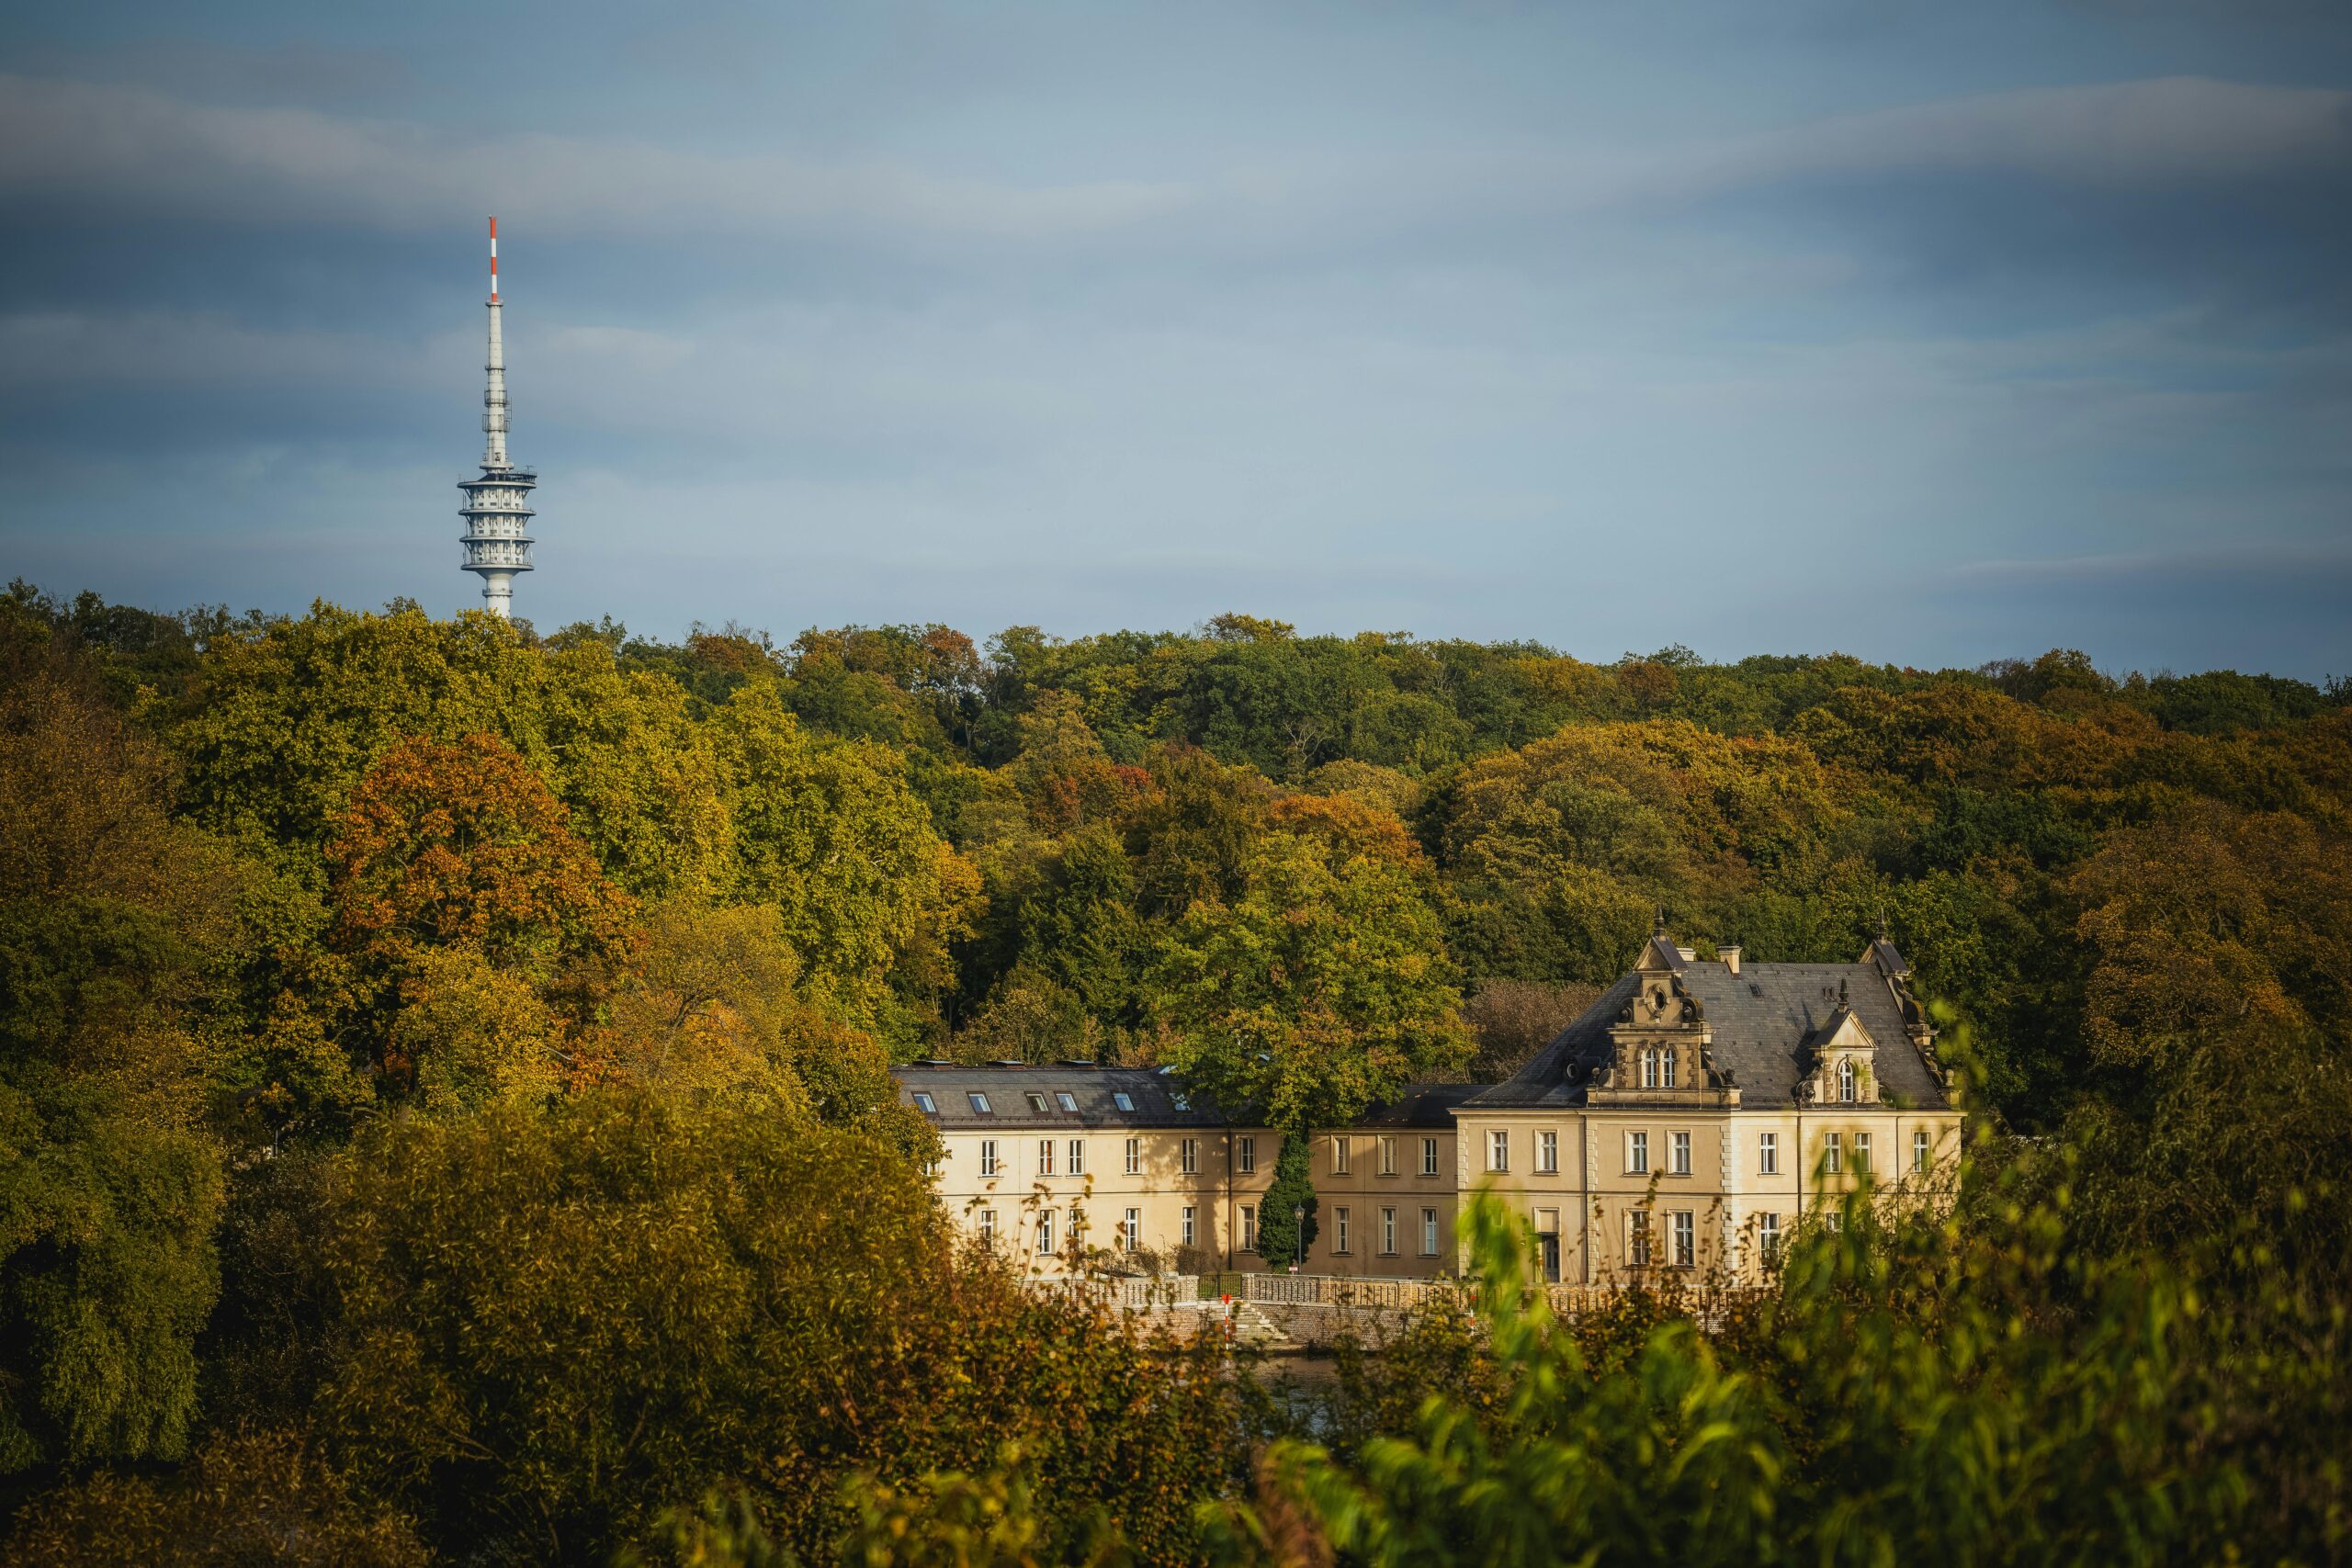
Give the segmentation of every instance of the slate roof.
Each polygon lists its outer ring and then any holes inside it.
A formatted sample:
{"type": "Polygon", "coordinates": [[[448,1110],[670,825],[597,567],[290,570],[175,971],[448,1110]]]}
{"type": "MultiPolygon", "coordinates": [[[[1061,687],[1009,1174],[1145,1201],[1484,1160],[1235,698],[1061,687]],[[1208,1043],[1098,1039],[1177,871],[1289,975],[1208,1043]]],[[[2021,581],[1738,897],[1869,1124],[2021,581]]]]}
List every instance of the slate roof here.
{"type": "Polygon", "coordinates": [[[899,1103],[912,1107],[918,1089],[931,1094],[936,1108],[930,1120],[943,1130],[972,1131],[988,1128],[1220,1127],[1228,1124],[1221,1112],[1197,1097],[1189,1099],[1187,1109],[1177,1105],[1182,1085],[1157,1069],[1064,1065],[1058,1066],[972,1066],[916,1064],[892,1068],[899,1086],[899,1103]],[[991,1112],[977,1112],[967,1096],[976,1091],[987,1096],[991,1112]],[[1136,1109],[1121,1111],[1113,1096],[1125,1091],[1136,1109]],[[1069,1093],[1078,1110],[1063,1111],[1057,1096],[1069,1093]],[[1029,1101],[1030,1093],[1043,1095],[1046,1110],[1040,1114],[1029,1101]]]}
{"type": "MultiPolygon", "coordinates": [[[[1712,1033],[1710,1058],[1714,1068],[1731,1073],[1745,1109],[1790,1107],[1808,1038],[1827,1024],[1838,1009],[1841,985],[1857,1019],[1876,1043],[1873,1073],[1883,1096],[1921,1107],[1943,1107],[1947,1099],[1920,1051],[1905,1030],[1903,1005],[1882,962],[1900,963],[1888,943],[1883,959],[1849,964],[1744,964],[1736,976],[1719,961],[1693,960],[1679,965],[1677,978],[1701,1003],[1712,1033]]],[[[1469,1097],[1464,1109],[1580,1106],[1595,1069],[1610,1061],[1609,1030],[1643,982],[1629,971],[1512,1077],[1469,1097]]]]}
{"type": "MultiPolygon", "coordinates": [[[[1189,1097],[1187,1110],[1177,1107],[1182,1082],[1156,1069],[1078,1065],[967,1066],[949,1064],[918,1063],[893,1067],[902,1105],[915,1107],[915,1091],[929,1092],[935,1107],[929,1119],[942,1130],[970,1131],[990,1128],[1168,1128],[1258,1125],[1253,1120],[1229,1121],[1202,1097],[1189,1097]],[[975,1111],[967,1096],[975,1091],[985,1094],[992,1109],[987,1114],[975,1111]],[[1078,1109],[1063,1111],[1057,1097],[1068,1092],[1078,1109]],[[1126,1093],[1135,1110],[1120,1110],[1114,1095],[1126,1093]],[[1042,1094],[1046,1109],[1039,1113],[1027,1097],[1042,1094]]],[[[1369,1111],[1353,1125],[1450,1128],[1453,1108],[1479,1090],[1479,1084],[1409,1084],[1396,1100],[1369,1111]]]]}

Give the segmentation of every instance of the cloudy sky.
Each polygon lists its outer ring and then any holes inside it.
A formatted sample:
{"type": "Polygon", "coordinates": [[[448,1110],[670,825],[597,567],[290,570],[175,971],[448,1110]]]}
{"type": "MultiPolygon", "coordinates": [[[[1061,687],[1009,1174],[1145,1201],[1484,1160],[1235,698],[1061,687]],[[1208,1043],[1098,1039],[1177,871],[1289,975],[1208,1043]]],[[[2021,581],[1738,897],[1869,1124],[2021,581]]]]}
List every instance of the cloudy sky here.
{"type": "Polygon", "coordinates": [[[2080,646],[2106,667],[2352,673],[2352,10],[2319,0],[1808,0],[906,5],[121,5],[85,0],[0,21],[0,573],[153,605],[470,604],[453,486],[479,456],[484,215],[500,215],[516,456],[540,468],[537,561],[515,603],[542,627],[607,614],[659,636],[732,619],[787,637],[808,625],[944,620],[972,632],[1181,627],[1236,609],[1316,629],[1537,639],[1591,659],[1683,641],[1712,656],[1829,650],[1932,665],[2080,646]]]}

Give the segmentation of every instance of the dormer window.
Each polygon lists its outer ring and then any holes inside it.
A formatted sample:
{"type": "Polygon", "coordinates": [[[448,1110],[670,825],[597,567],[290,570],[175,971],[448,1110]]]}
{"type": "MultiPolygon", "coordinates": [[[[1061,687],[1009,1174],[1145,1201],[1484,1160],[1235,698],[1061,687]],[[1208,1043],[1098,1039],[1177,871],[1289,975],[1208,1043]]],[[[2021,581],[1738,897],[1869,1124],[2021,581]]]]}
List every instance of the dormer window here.
{"type": "Polygon", "coordinates": [[[1652,1049],[1645,1049],[1641,1054],[1642,1088],[1652,1089],[1659,1087],[1659,1067],[1657,1058],[1660,1053],[1652,1049]]]}
{"type": "Polygon", "coordinates": [[[1677,1055],[1671,1048],[1659,1051],[1661,1088],[1670,1089],[1677,1088],[1677,1055]]]}
{"type": "Polygon", "coordinates": [[[1857,1084],[1857,1075],[1853,1059],[1849,1056],[1841,1058],[1837,1066],[1838,1100],[1843,1103],[1853,1103],[1858,1100],[1857,1084]]]}

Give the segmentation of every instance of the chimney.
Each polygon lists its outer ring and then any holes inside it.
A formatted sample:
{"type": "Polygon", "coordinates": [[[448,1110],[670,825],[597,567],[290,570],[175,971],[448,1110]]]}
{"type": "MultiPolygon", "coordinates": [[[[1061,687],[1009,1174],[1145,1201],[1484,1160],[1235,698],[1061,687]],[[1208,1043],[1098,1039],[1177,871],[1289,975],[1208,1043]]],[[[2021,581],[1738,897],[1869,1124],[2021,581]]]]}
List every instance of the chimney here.
{"type": "Polygon", "coordinates": [[[1741,948],[1735,943],[1718,946],[1719,956],[1730,973],[1735,976],[1740,974],[1741,948]]]}

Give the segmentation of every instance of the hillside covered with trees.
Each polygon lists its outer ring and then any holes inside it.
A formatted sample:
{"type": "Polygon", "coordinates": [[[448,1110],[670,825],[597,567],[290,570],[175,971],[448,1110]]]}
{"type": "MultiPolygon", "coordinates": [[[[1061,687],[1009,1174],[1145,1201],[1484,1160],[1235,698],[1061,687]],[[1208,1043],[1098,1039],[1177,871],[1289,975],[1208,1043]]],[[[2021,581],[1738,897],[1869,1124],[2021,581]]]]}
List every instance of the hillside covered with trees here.
{"type": "Polygon", "coordinates": [[[25,1559],[234,1562],[884,1561],[1529,1561],[1527,1542],[1579,1540],[1609,1561],[2042,1561],[2048,1556],[2331,1562],[2352,1543],[2343,1441],[2352,1225],[2352,690],[2231,671],[2115,679],[2068,651],[1958,672],[1788,656],[1710,665],[1680,649],[1591,665],[1537,646],[1317,637],[1238,615],[1190,633],[971,638],[937,626],[643,640],[609,623],[542,635],[477,615],[164,615],[15,586],[0,615],[0,1456],[25,1559]],[[1347,1119],[1415,1078],[1503,1075],[1626,965],[1661,909],[1679,934],[1767,960],[1849,959],[1883,924],[1912,962],[1970,1076],[1978,1145],[1958,1216],[1819,1238],[1753,1317],[1700,1331],[1646,1295],[1611,1322],[1555,1325],[1512,1304],[1513,1236],[1491,1220],[1478,1318],[1436,1314],[1311,1428],[1239,1380],[949,1247],[917,1172],[929,1134],[896,1108],[888,1064],[924,1055],[1159,1063],[1291,1128],[1347,1119]]]}

